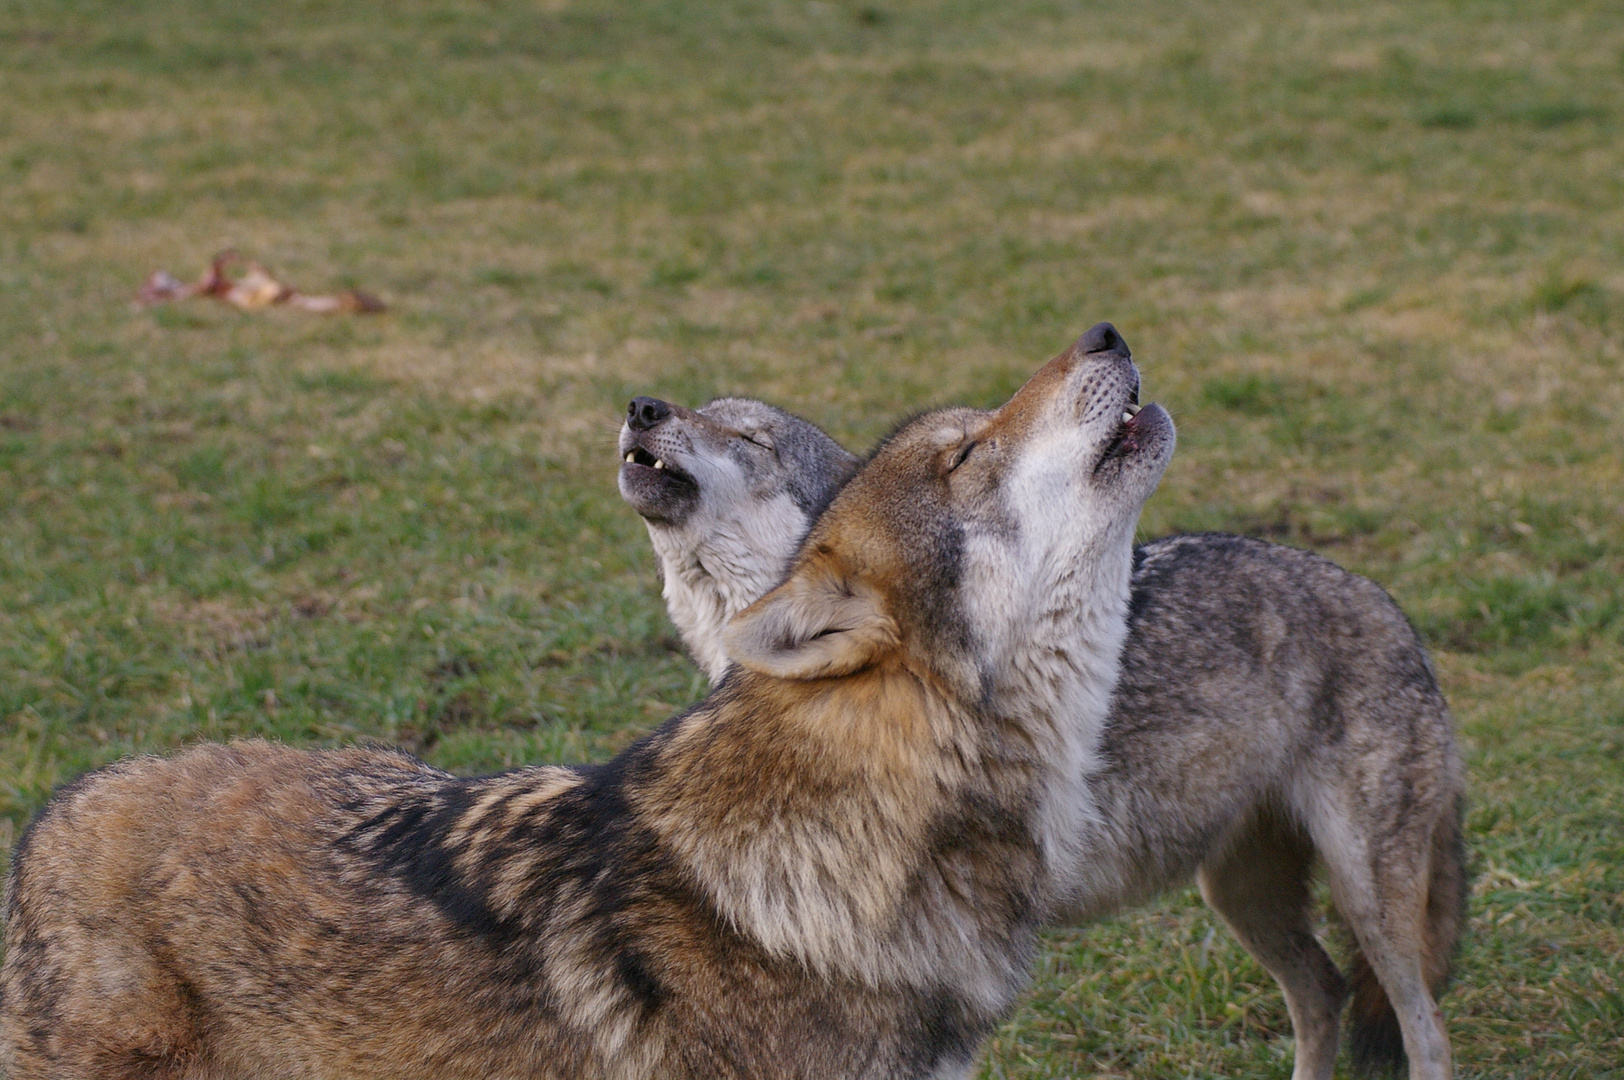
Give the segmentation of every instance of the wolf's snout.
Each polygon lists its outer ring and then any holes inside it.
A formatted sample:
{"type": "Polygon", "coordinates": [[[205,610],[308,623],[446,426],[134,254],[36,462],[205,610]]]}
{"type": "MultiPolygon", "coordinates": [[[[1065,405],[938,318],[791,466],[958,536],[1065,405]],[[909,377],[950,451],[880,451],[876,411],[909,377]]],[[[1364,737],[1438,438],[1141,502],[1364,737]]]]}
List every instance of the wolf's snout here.
{"type": "MultiPolygon", "coordinates": [[[[1110,322],[1101,322],[1090,328],[1079,338],[1074,347],[1075,352],[1094,358],[1127,361],[1131,367],[1132,355],[1127,342],[1110,322]]],[[[1130,410],[1137,407],[1139,400],[1139,375],[1135,370],[1132,374],[1132,385],[1130,391],[1130,410]]],[[[1124,420],[1131,418],[1132,411],[1124,415],[1124,420]]]]}
{"type": "Polygon", "coordinates": [[[1087,354],[1115,353],[1126,359],[1131,358],[1131,352],[1125,340],[1110,322],[1101,322],[1086,331],[1077,343],[1080,351],[1087,354]]]}
{"type": "Polygon", "coordinates": [[[651,429],[667,418],[671,412],[671,406],[662,400],[645,396],[633,398],[628,407],[626,424],[634,431],[643,431],[651,429]]]}

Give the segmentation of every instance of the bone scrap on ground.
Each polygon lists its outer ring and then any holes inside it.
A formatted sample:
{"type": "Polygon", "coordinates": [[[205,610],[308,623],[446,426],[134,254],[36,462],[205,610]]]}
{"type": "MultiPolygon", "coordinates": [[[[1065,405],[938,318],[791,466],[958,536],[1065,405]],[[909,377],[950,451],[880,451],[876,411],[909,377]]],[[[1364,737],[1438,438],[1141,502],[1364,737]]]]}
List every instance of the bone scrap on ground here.
{"type": "Polygon", "coordinates": [[[257,261],[246,259],[234,250],[226,250],[216,255],[196,282],[184,283],[164,270],[156,270],[146,279],[139,293],[141,304],[152,305],[197,297],[211,297],[246,311],[259,310],[274,306],[285,306],[318,313],[381,313],[386,305],[377,297],[364,291],[352,289],[332,294],[317,295],[304,293],[276,278],[257,261]],[[230,271],[238,266],[246,266],[241,276],[233,278],[230,271]]]}

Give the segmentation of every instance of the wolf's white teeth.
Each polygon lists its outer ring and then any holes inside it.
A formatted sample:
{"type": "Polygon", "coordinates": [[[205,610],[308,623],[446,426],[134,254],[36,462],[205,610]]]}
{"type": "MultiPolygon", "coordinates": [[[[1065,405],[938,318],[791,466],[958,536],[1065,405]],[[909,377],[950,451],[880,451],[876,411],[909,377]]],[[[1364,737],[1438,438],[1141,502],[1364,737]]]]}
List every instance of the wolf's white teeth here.
{"type": "Polygon", "coordinates": [[[663,459],[657,459],[653,467],[657,470],[662,470],[666,467],[663,459]]]}
{"type": "Polygon", "coordinates": [[[634,463],[635,454],[634,452],[628,452],[625,456],[625,463],[634,463]]]}
{"type": "Polygon", "coordinates": [[[1141,406],[1135,403],[1130,403],[1125,406],[1125,414],[1124,419],[1129,420],[1141,410],[1141,406]]]}
{"type": "Polygon", "coordinates": [[[1133,417],[1133,413],[1125,410],[1122,416],[1122,421],[1126,423],[1131,421],[1133,417]]]}

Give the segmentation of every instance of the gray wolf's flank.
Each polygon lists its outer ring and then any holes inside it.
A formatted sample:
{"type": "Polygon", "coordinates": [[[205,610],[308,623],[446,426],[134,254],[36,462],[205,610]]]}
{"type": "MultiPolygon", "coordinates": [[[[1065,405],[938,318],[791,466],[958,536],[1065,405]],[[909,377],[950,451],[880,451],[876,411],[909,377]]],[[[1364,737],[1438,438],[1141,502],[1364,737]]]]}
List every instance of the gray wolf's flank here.
{"type": "MultiPolygon", "coordinates": [[[[1465,881],[1460,829],[1461,770],[1448,713],[1423,646],[1399,609],[1378,586],[1309,553],[1234,536],[1206,534],[1156,540],[1136,550],[1129,638],[1097,769],[1088,779],[1098,814],[1066,842],[1072,887],[1055,920],[1095,919],[1197,877],[1204,897],[1282,987],[1297,1038],[1294,1080],[1329,1080],[1337,1050],[1339,1013],[1351,992],[1350,1041],[1355,1063],[1368,1070],[1402,1067],[1408,1051],[1411,1076],[1436,1080],[1451,1073],[1449,1044],[1433,998],[1442,989],[1463,918],[1465,881]],[[1345,979],[1311,933],[1310,875],[1316,856],[1328,868],[1335,901],[1354,931],[1361,951],[1345,979]]],[[[821,504],[857,466],[857,460],[810,423],[760,403],[731,397],[693,411],[638,397],[620,434],[621,493],[644,517],[660,563],[671,613],[690,650],[715,681],[728,669],[723,639],[726,619],[777,580],[813,515],[796,509],[821,504]]]]}
{"type": "Polygon", "coordinates": [[[1093,814],[1087,782],[1125,637],[1135,521],[1173,451],[1173,423],[1156,405],[1133,413],[1139,378],[1125,350],[1088,337],[1043,368],[1000,410],[939,410],[904,426],[833,499],[779,585],[730,621],[724,646],[737,665],[707,699],[601,767],[538,766],[478,779],[455,778],[396,751],[360,748],[306,752],[255,742],[197,747],[170,759],[134,758],[87,776],[53,797],[18,845],[9,881],[0,987],[0,1049],[9,1078],[499,1080],[944,1080],[968,1076],[979,1042],[1011,1008],[1028,977],[1040,912],[1051,906],[1061,842],[1093,814]]]}

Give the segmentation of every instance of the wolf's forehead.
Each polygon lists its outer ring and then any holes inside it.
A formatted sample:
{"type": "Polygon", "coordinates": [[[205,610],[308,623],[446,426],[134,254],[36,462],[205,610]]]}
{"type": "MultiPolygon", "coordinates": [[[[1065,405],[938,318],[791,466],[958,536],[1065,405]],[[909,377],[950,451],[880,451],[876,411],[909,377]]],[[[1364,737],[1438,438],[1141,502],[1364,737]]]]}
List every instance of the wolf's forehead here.
{"type": "Polygon", "coordinates": [[[922,450],[928,452],[963,440],[983,428],[992,414],[979,410],[963,407],[954,407],[925,413],[904,425],[887,442],[901,448],[922,450]]]}
{"type": "Polygon", "coordinates": [[[763,427],[783,422],[788,416],[775,408],[756,400],[741,398],[722,398],[710,402],[696,410],[699,414],[715,422],[734,427],[763,427]]]}

